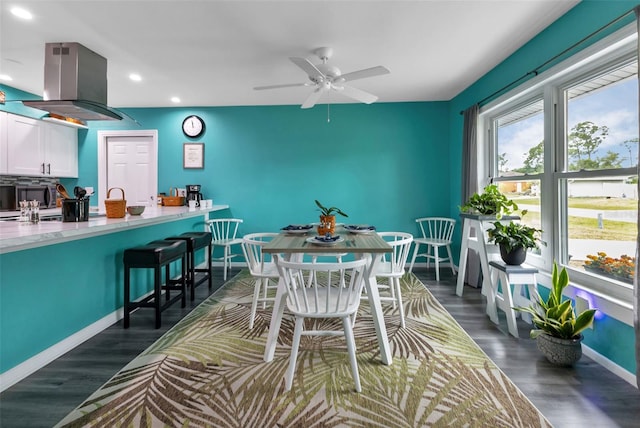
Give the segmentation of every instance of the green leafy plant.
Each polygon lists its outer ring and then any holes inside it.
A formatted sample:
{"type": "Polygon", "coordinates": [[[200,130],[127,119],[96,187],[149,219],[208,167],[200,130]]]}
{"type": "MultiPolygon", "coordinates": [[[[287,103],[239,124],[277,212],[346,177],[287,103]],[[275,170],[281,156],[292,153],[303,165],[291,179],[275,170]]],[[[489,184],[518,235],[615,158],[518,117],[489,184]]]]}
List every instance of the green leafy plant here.
{"type": "Polygon", "coordinates": [[[532,315],[532,322],[536,328],[531,330],[530,337],[533,339],[543,333],[557,338],[566,339],[575,339],[579,338],[581,332],[593,324],[596,309],[588,309],[576,316],[575,310],[573,306],[573,301],[569,299],[562,301],[562,292],[569,282],[569,276],[564,266],[560,272],[554,261],[552,276],[552,287],[547,301],[545,301],[538,295],[536,301],[530,307],[515,307],[514,309],[519,311],[526,312],[532,315]]]}
{"type": "Polygon", "coordinates": [[[316,205],[318,206],[323,216],[328,216],[338,214],[345,217],[349,216],[337,207],[326,207],[321,204],[318,200],[315,200],[316,205]]]}
{"type": "Polygon", "coordinates": [[[485,187],[482,193],[476,193],[469,198],[465,204],[459,207],[461,212],[468,213],[472,213],[486,215],[494,215],[499,218],[504,215],[508,215],[518,210],[517,204],[513,201],[509,199],[501,192],[496,184],[490,184],[485,187]]]}
{"type": "Polygon", "coordinates": [[[494,228],[487,230],[489,242],[493,242],[504,247],[507,253],[516,248],[522,248],[526,250],[539,248],[539,243],[545,244],[540,238],[542,230],[520,223],[517,223],[512,221],[505,225],[498,221],[493,223],[494,228]]]}

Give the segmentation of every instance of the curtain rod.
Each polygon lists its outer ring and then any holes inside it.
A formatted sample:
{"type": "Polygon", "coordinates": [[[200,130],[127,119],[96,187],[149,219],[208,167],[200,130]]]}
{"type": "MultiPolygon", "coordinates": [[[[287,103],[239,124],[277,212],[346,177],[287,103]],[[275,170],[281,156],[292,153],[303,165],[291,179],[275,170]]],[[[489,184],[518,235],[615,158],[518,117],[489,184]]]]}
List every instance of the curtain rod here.
{"type": "MultiPolygon", "coordinates": [[[[583,43],[592,37],[630,15],[634,13],[635,8],[628,11],[596,30],[577,42],[561,52],[557,54],[537,67],[533,70],[528,72],[520,77],[477,102],[478,105],[480,106],[497,95],[516,84],[532,75],[537,76],[542,68],[559,58],[583,43]]],[[[465,111],[460,111],[461,116],[465,111]]]]}

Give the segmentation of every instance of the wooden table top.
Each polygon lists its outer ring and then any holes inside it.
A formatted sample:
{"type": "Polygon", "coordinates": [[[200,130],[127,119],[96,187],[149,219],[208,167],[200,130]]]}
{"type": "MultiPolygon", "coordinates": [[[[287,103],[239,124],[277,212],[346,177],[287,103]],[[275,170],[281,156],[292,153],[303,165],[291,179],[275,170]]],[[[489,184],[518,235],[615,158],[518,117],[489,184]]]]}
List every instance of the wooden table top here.
{"type": "Polygon", "coordinates": [[[347,231],[334,234],[340,236],[343,240],[333,245],[319,245],[308,242],[308,238],[312,238],[316,236],[314,233],[304,234],[289,234],[281,233],[273,239],[262,248],[262,252],[274,254],[309,253],[323,253],[327,254],[334,253],[387,253],[391,252],[391,246],[386,242],[376,233],[348,233],[347,231]]]}

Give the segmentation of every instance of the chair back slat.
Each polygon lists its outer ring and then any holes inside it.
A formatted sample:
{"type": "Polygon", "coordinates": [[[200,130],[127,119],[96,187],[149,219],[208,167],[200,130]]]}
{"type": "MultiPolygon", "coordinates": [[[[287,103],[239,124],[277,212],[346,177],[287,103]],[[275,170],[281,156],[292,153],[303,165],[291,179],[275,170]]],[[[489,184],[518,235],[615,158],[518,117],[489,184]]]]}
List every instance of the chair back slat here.
{"type": "Polygon", "coordinates": [[[443,242],[451,242],[456,220],[454,219],[442,217],[425,217],[416,219],[416,221],[419,225],[422,234],[422,238],[443,242]]]}
{"type": "Polygon", "coordinates": [[[255,276],[260,276],[265,270],[265,265],[272,264],[273,262],[270,255],[262,252],[262,247],[277,235],[277,233],[256,233],[243,236],[242,247],[244,257],[251,274],[255,276]]]}
{"type": "Polygon", "coordinates": [[[295,314],[310,317],[338,317],[353,313],[357,311],[364,282],[363,277],[366,263],[366,259],[342,263],[309,263],[287,262],[277,257],[276,263],[287,288],[287,305],[290,311],[295,314]]]}
{"type": "Polygon", "coordinates": [[[235,240],[237,234],[239,226],[243,221],[242,219],[228,218],[224,218],[222,219],[213,219],[207,221],[210,231],[212,234],[212,240],[214,241],[235,240]]]}
{"type": "Polygon", "coordinates": [[[389,273],[404,273],[404,270],[413,238],[412,234],[401,232],[379,232],[378,235],[382,237],[392,248],[392,253],[383,256],[383,261],[390,263],[390,267],[391,269],[389,273]]]}

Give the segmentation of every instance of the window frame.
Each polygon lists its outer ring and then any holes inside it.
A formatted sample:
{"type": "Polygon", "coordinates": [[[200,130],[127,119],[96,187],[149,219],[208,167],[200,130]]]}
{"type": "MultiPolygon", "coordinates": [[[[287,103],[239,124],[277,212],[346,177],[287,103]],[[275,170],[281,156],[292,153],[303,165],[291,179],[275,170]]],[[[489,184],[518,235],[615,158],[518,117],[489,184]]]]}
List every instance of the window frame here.
{"type": "Polygon", "coordinates": [[[537,267],[546,273],[550,272],[553,261],[557,260],[567,267],[572,282],[604,297],[628,304],[632,302],[633,287],[623,283],[587,273],[566,265],[563,255],[567,254],[568,240],[559,239],[568,228],[567,201],[566,179],[628,175],[638,175],[638,166],[614,169],[586,171],[568,171],[567,145],[565,145],[567,101],[564,94],[566,89],[638,58],[637,30],[635,23],[628,25],[570,57],[480,108],[479,123],[478,159],[479,184],[481,188],[492,182],[526,180],[540,180],[541,197],[540,204],[543,239],[549,245],[541,247],[540,255],[529,253],[527,263],[537,267]],[[499,175],[497,139],[497,123],[499,118],[539,99],[543,99],[544,147],[544,173],[503,177],[499,175]]]}

